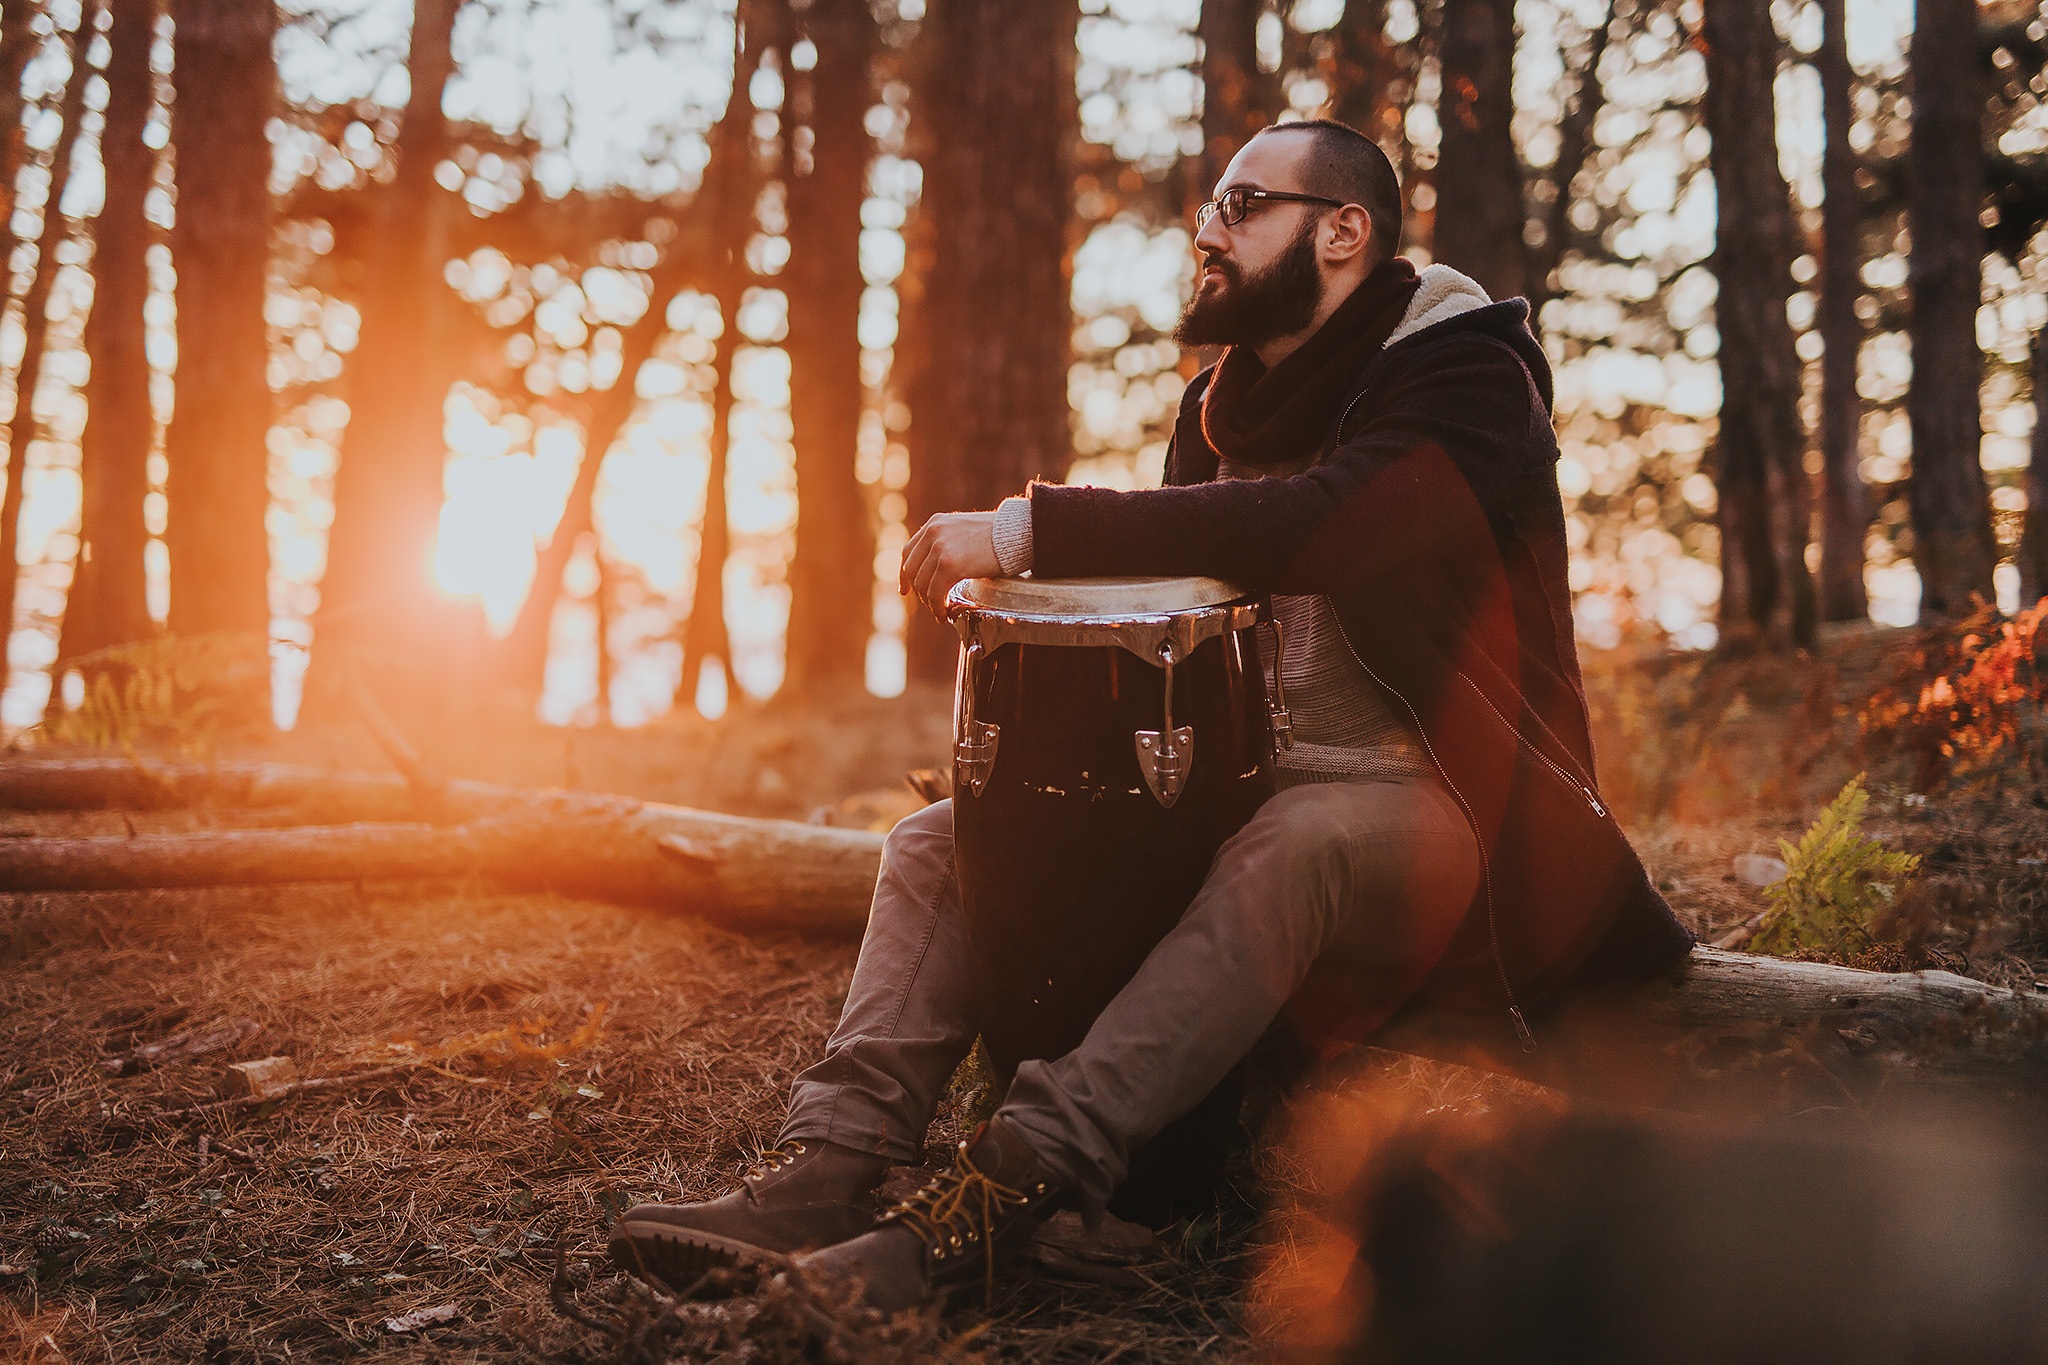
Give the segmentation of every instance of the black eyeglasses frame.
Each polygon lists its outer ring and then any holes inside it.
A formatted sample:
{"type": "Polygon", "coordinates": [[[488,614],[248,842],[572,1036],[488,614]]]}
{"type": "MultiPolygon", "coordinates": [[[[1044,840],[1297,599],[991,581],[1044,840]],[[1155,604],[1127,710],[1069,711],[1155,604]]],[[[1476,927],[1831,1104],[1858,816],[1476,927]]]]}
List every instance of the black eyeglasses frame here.
{"type": "Polygon", "coordinates": [[[1346,207],[1346,202],[1325,197],[1285,191],[1233,188],[1214,200],[1207,201],[1196,210],[1195,217],[1197,232],[1201,231],[1213,217],[1220,213],[1226,226],[1234,227],[1240,223],[1252,208],[1265,203],[1292,202],[1310,203],[1337,208],[1346,207]]]}

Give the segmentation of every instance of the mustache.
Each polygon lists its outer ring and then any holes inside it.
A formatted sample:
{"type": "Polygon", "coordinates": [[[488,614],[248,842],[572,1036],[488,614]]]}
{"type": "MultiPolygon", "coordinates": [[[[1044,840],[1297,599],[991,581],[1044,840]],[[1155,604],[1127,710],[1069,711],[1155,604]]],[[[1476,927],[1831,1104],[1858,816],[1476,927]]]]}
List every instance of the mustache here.
{"type": "Polygon", "coordinates": [[[1203,253],[1198,274],[1212,268],[1222,273],[1228,282],[1235,283],[1240,280],[1240,272],[1235,263],[1219,252],[1210,251],[1203,253]]]}

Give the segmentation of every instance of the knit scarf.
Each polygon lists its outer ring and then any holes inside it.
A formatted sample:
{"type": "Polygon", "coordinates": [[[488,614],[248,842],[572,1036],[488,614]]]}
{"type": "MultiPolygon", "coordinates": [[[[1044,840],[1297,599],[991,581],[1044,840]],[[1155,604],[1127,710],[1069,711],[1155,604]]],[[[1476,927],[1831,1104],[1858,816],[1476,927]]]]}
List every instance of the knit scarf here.
{"type": "Polygon", "coordinates": [[[1420,282],[1412,263],[1397,256],[1375,269],[1308,340],[1269,371],[1251,347],[1238,345],[1226,349],[1203,396],[1200,412],[1201,428],[1210,446],[1222,457],[1237,465],[1272,466],[1309,455],[1319,446],[1341,415],[1339,408],[1365,366],[1397,328],[1420,282]]]}

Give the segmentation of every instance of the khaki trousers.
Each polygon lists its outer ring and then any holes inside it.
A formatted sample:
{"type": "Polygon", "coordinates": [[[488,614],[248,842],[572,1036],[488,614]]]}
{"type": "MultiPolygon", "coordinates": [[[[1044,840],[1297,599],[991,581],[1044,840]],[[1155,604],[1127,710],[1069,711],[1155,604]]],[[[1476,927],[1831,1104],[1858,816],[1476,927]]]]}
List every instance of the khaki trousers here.
{"type": "MultiPolygon", "coordinates": [[[[1090,1207],[1100,1207],[1128,1172],[1131,1152],[1213,1090],[1310,980],[1323,1001],[1339,994],[1352,1027],[1374,1028],[1411,996],[1444,954],[1479,886],[1480,852],[1455,798],[1433,778],[1305,783],[1282,789],[1219,851],[1195,900],[1070,1054],[1021,1064],[999,1111],[1090,1207]]],[[[824,1139],[914,1163],[944,1087],[979,1033],[953,849],[952,803],[944,800],[898,823],[886,843],[871,915],[845,1006],[823,1058],[796,1079],[782,1138],[824,1139]]]]}

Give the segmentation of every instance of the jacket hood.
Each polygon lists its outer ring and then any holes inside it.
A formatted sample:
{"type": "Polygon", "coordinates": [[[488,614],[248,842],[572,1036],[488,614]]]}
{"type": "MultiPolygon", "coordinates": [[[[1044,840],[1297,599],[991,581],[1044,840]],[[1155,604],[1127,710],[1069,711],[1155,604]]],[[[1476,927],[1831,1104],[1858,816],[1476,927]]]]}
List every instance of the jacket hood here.
{"type": "Polygon", "coordinates": [[[1516,352],[1533,378],[1546,409],[1553,407],[1554,395],[1550,364],[1529,326],[1530,309],[1526,298],[1493,301],[1477,282],[1448,266],[1432,264],[1419,271],[1420,284],[1402,319],[1385,345],[1388,350],[1412,341],[1424,343],[1462,332],[1479,332],[1504,342],[1516,352]]]}

